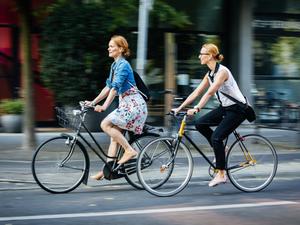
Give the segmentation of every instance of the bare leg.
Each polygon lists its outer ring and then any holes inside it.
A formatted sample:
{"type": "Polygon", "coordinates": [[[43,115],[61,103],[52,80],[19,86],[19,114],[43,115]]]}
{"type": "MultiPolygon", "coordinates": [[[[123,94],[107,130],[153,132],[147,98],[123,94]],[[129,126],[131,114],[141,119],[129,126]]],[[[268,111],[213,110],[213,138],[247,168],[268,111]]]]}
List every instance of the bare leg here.
{"type": "Polygon", "coordinates": [[[122,146],[125,152],[124,152],[123,156],[118,162],[118,164],[122,164],[129,160],[135,156],[137,155],[137,153],[131,146],[128,142],[127,140],[122,133],[122,129],[112,124],[110,120],[105,118],[102,122],[101,125],[102,130],[110,136],[114,141],[122,146]]]}
{"type": "MultiPolygon", "coordinates": [[[[110,143],[110,145],[109,146],[107,155],[111,157],[115,157],[116,155],[117,150],[118,146],[118,144],[112,137],[110,143]]],[[[98,180],[102,180],[104,177],[103,169],[102,171],[101,169],[98,173],[90,177],[93,179],[98,180]]],[[[107,162],[111,161],[114,159],[110,158],[107,158],[107,162]]]]}
{"type": "MultiPolygon", "coordinates": [[[[107,155],[111,157],[115,157],[117,153],[118,145],[118,144],[111,136],[110,140],[110,144],[109,146],[107,155]]],[[[114,159],[110,158],[107,158],[107,162],[111,161],[114,159]]]]}

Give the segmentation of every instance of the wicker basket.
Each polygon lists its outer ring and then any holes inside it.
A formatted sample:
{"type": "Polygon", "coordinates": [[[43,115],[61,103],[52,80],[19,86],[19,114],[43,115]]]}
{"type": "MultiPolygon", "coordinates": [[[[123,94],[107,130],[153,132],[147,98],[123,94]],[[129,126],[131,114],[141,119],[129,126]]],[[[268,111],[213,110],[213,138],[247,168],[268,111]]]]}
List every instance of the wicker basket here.
{"type": "Polygon", "coordinates": [[[72,111],[73,110],[69,110],[69,111],[62,108],[57,107],[55,108],[56,112],[56,115],[58,123],[61,127],[69,129],[76,130],[80,124],[81,120],[80,116],[78,115],[74,115],[72,111]]]}

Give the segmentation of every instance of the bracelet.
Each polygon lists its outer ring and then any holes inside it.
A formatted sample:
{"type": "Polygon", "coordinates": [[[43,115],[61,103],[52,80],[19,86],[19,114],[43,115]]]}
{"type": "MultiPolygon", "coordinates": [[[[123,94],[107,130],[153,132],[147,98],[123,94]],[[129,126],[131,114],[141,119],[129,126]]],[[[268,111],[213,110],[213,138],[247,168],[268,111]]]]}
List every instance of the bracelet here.
{"type": "Polygon", "coordinates": [[[95,106],[96,104],[93,100],[91,103],[92,106],[95,106]]]}
{"type": "Polygon", "coordinates": [[[200,108],[196,106],[194,106],[194,110],[195,108],[199,114],[200,111],[200,108]]]}

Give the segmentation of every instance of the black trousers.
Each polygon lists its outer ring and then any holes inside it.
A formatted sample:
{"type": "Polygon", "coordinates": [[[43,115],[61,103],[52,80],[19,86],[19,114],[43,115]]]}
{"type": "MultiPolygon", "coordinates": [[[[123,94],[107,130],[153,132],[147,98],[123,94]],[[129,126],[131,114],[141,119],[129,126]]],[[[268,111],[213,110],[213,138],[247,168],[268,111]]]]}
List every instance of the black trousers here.
{"type": "Polygon", "coordinates": [[[223,142],[245,119],[245,115],[244,111],[241,107],[236,104],[228,107],[223,107],[219,106],[219,107],[213,110],[196,120],[196,129],[204,136],[205,136],[211,146],[214,150],[216,158],[216,168],[223,170],[225,169],[225,147],[223,142]],[[214,130],[210,127],[217,126],[214,130]]]}

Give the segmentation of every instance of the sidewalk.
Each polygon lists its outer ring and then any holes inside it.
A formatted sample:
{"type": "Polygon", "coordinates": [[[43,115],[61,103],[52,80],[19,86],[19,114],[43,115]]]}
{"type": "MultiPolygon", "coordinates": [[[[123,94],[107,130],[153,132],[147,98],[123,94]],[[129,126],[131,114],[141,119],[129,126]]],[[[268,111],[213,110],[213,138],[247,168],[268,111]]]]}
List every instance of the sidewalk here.
{"type": "MultiPolygon", "coordinates": [[[[269,139],[276,148],[277,149],[287,149],[285,150],[293,149],[300,150],[300,132],[287,130],[264,128],[255,129],[255,128],[246,126],[236,130],[242,135],[246,134],[253,133],[259,134],[269,139]]],[[[0,133],[0,159],[17,160],[31,160],[34,149],[31,151],[24,151],[22,148],[22,144],[24,137],[23,133],[0,133]]],[[[40,128],[36,130],[36,136],[37,146],[46,140],[50,138],[58,135],[61,133],[69,133],[67,129],[61,128],[40,128]]],[[[102,133],[92,133],[101,146],[103,145],[104,149],[108,147],[109,143],[109,138],[106,134],[101,132],[102,133]]],[[[189,131],[192,138],[196,143],[199,143],[204,146],[208,144],[204,137],[197,132],[193,130],[194,131],[189,131]]],[[[90,140],[88,136],[83,133],[86,138],[90,140]]],[[[168,135],[166,131],[166,133],[160,133],[163,135],[168,135]]],[[[232,137],[228,140],[232,142],[232,137]]]]}
{"type": "MultiPolygon", "coordinates": [[[[24,137],[23,133],[0,133],[0,191],[9,190],[16,190],[37,189],[41,188],[36,184],[32,175],[31,168],[31,162],[35,149],[32,149],[32,151],[27,151],[22,148],[22,144],[24,137]]],[[[60,128],[45,128],[41,129],[37,129],[36,133],[36,137],[37,145],[52,137],[58,136],[61,133],[68,133],[68,131],[64,129],[60,128]]],[[[106,134],[102,133],[93,133],[96,139],[101,145],[104,149],[108,149],[109,139],[106,134]]],[[[93,186],[98,185],[104,185],[109,184],[109,181],[105,181],[100,183],[95,181],[89,181],[89,185],[93,186]]],[[[97,167],[91,169],[92,174],[101,168],[102,164],[96,165],[97,167]]],[[[122,179],[110,183],[119,184],[127,182],[122,179]]],[[[91,160],[96,157],[91,154],[90,157],[91,160]]]]}
{"type": "MultiPolygon", "coordinates": [[[[1,171],[0,176],[0,191],[6,190],[31,189],[39,189],[32,176],[31,169],[31,161],[34,150],[30,151],[26,151],[22,149],[22,141],[25,136],[21,133],[0,133],[0,167],[1,171]]],[[[299,142],[300,136],[299,132],[286,130],[278,130],[262,128],[258,130],[256,130],[250,127],[243,127],[238,130],[241,134],[256,133],[260,134],[268,138],[274,145],[278,153],[283,152],[300,152],[300,146],[299,142]]],[[[47,129],[38,129],[36,135],[38,145],[47,139],[58,135],[66,130],[49,128],[47,129]]],[[[89,181],[88,187],[92,187],[100,185],[103,186],[110,184],[117,185],[127,185],[125,178],[112,181],[103,181],[99,182],[95,181],[89,181]]],[[[96,139],[104,149],[107,149],[109,142],[109,137],[103,133],[93,133],[96,139]]],[[[190,131],[192,139],[206,146],[207,141],[195,131],[190,131]]],[[[90,173],[95,173],[102,166],[94,163],[95,167],[91,169],[90,173]]],[[[96,157],[90,154],[90,159],[95,159],[96,157]]]]}

